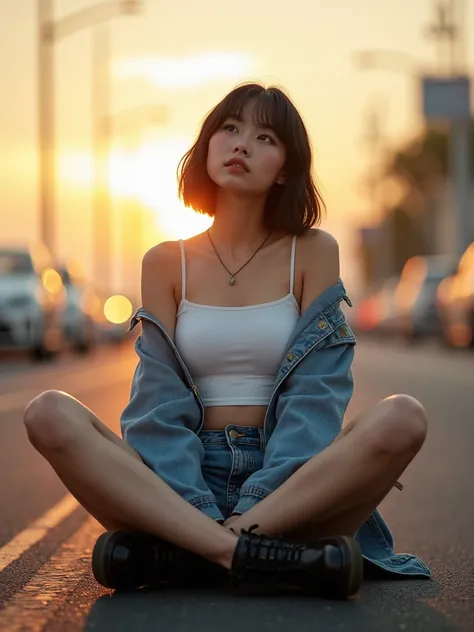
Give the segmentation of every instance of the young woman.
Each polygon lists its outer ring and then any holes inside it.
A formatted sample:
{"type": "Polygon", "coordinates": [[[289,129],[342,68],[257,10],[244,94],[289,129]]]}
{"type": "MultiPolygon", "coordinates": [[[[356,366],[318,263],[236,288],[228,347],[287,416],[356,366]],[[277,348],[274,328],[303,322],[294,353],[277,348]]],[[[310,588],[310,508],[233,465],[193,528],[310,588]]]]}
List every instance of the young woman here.
{"type": "Polygon", "coordinates": [[[131,329],[140,321],[142,328],[135,345],[139,360],[133,379],[131,397],[121,419],[122,441],[87,408],[68,394],[48,390],[29,403],[24,416],[30,442],[45,456],[73,495],[107,530],[96,543],[92,560],[95,577],[109,587],[136,586],[170,580],[200,582],[229,573],[242,583],[274,579],[322,594],[346,597],[358,591],[362,575],[360,547],[368,568],[405,575],[430,576],[427,567],[415,556],[394,554],[391,533],[376,508],[423,445],[427,423],[423,406],[406,394],[389,397],[342,428],[343,417],[353,390],[351,370],[355,340],[340,308],[341,300],[350,303],[339,275],[338,245],[333,237],[319,228],[322,204],[312,179],[310,143],[302,120],[289,98],[280,90],[249,83],[232,91],[207,115],[196,142],[180,163],[179,188],[184,203],[214,218],[211,229],[187,240],[160,243],[144,255],[142,271],[142,306],[132,319],[131,329]]]}

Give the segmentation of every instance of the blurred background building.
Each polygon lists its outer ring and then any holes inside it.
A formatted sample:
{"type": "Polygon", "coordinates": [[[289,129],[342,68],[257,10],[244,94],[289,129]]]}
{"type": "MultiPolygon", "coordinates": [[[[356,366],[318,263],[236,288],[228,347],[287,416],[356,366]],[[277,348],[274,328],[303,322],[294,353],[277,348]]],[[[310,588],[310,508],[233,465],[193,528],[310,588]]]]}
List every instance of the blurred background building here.
{"type": "Polygon", "coordinates": [[[386,104],[372,102],[367,113],[364,141],[371,158],[369,169],[363,184],[375,221],[359,228],[359,243],[363,282],[366,290],[393,275],[400,274],[407,260],[416,255],[460,255],[474,238],[474,125],[472,121],[470,98],[470,69],[466,46],[468,34],[467,3],[463,0],[447,0],[432,3],[433,20],[426,25],[423,35],[434,43],[437,64],[423,64],[402,51],[368,50],[355,52],[354,59],[357,67],[367,70],[382,69],[404,75],[413,87],[418,100],[415,105],[422,116],[419,129],[413,136],[396,145],[387,143],[384,134],[386,104]],[[432,82],[439,83],[438,92],[429,91],[432,82]],[[460,81],[467,90],[458,90],[460,81]]]}

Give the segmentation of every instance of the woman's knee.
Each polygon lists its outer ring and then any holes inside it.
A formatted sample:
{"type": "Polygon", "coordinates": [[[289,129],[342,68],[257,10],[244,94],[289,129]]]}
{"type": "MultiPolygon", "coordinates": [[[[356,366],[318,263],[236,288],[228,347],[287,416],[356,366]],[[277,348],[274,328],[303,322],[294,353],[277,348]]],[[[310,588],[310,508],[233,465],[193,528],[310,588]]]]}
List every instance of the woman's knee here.
{"type": "Polygon", "coordinates": [[[377,416],[368,427],[369,442],[372,448],[378,452],[389,453],[393,455],[406,454],[416,454],[421,448],[426,438],[428,422],[425,409],[419,401],[409,395],[399,394],[390,397],[380,402],[377,416]]]}
{"type": "Polygon", "coordinates": [[[23,419],[30,442],[37,448],[50,449],[59,449],[67,445],[77,436],[78,424],[74,418],[73,409],[78,403],[73,397],[61,391],[53,390],[48,390],[35,397],[27,406],[24,412],[23,419]]]}

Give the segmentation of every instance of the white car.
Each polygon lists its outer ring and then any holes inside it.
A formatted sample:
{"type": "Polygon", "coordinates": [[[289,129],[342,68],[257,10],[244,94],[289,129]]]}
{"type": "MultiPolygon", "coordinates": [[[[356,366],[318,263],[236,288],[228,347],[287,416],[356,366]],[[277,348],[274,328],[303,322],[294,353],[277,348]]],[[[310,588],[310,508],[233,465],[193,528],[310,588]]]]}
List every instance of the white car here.
{"type": "Polygon", "coordinates": [[[61,265],[59,271],[67,293],[67,307],[63,314],[63,329],[66,339],[78,353],[86,353],[93,349],[97,342],[96,324],[93,317],[96,297],[91,287],[87,282],[83,269],[75,260],[61,265]]]}
{"type": "Polygon", "coordinates": [[[62,350],[64,337],[61,325],[62,314],[66,307],[66,292],[59,273],[47,248],[42,243],[23,247],[15,246],[0,246],[0,349],[20,349],[29,351],[36,359],[50,358],[62,350]]]}

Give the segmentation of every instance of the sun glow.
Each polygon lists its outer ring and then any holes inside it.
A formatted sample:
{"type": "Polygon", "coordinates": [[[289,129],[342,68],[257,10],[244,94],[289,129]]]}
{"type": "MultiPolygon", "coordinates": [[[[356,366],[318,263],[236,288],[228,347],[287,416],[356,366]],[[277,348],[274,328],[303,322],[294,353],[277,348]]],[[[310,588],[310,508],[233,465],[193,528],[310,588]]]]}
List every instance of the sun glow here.
{"type": "Polygon", "coordinates": [[[118,62],[115,68],[115,73],[118,78],[143,78],[164,88],[185,88],[192,87],[220,79],[239,79],[255,67],[255,60],[248,54],[237,52],[210,52],[197,54],[188,57],[174,58],[160,58],[156,57],[127,59],[118,62]]]}
{"type": "MultiPolygon", "coordinates": [[[[188,238],[206,230],[212,223],[212,219],[185,207],[178,197],[176,170],[180,159],[189,147],[192,141],[182,138],[170,138],[166,139],[150,139],[135,149],[112,148],[109,170],[110,192],[112,204],[119,203],[121,198],[133,198],[155,212],[157,232],[166,239],[188,238]]],[[[65,153],[60,156],[58,169],[61,180],[81,188],[91,188],[93,184],[93,163],[90,154],[74,153],[65,153]]]]}
{"type": "Polygon", "coordinates": [[[190,145],[189,140],[181,139],[170,139],[157,142],[151,142],[146,143],[132,153],[118,151],[113,153],[111,161],[111,193],[116,196],[132,196],[140,200],[144,205],[155,210],[157,217],[157,226],[162,234],[171,239],[188,238],[207,229],[212,224],[212,219],[185,207],[178,198],[176,172],[178,162],[190,145]]]}

